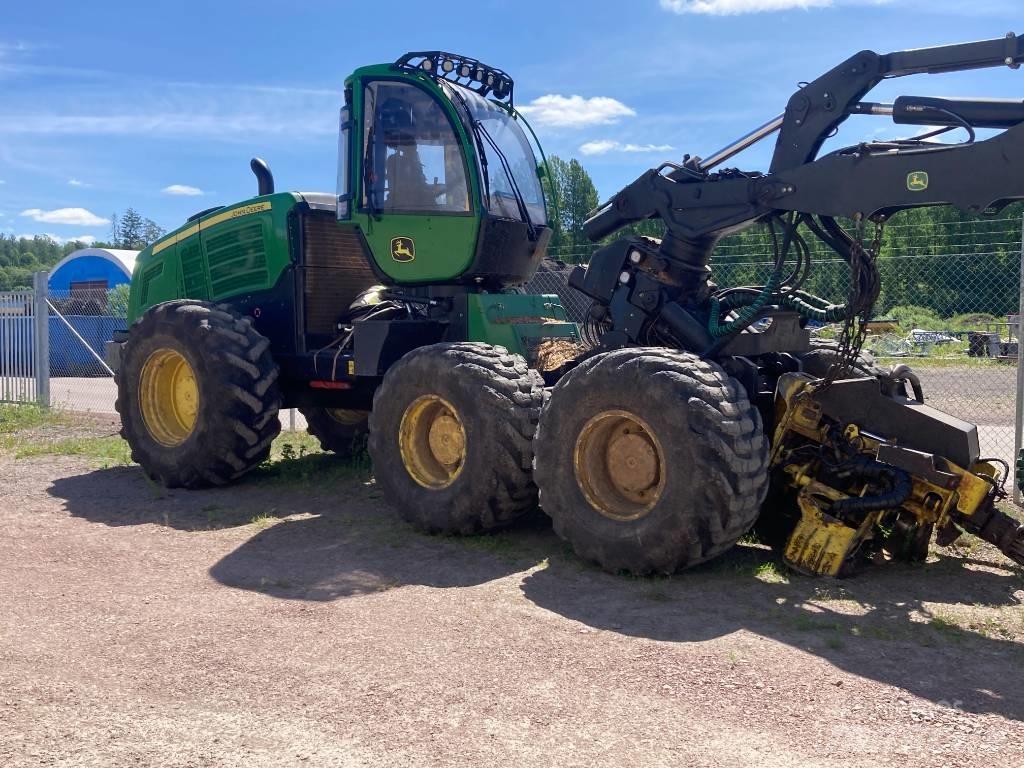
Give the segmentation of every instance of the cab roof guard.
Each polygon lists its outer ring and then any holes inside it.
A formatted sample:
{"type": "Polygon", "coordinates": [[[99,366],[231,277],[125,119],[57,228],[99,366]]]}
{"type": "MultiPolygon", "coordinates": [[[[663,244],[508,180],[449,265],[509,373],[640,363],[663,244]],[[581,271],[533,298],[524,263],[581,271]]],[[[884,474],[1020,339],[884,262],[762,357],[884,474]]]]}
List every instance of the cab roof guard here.
{"type": "Polygon", "coordinates": [[[509,107],[513,107],[513,93],[514,83],[511,77],[503,70],[489,66],[473,58],[443,51],[421,51],[407,53],[394,62],[395,67],[424,74],[468,87],[485,97],[490,95],[497,100],[506,102],[509,107]]]}

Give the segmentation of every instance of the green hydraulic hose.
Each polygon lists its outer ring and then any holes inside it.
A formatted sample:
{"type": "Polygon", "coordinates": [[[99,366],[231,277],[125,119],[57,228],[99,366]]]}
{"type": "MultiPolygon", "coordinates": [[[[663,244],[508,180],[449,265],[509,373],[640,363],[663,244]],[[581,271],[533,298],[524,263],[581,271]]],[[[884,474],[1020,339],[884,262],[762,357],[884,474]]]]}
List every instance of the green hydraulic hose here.
{"type": "Polygon", "coordinates": [[[774,294],[778,284],[780,275],[777,269],[769,281],[751,303],[745,305],[736,318],[723,324],[720,323],[720,300],[714,297],[710,299],[711,309],[708,324],[708,331],[712,338],[721,338],[747,326],[753,320],[763,307],[774,294]]]}
{"type": "Polygon", "coordinates": [[[712,299],[712,320],[709,326],[709,332],[723,307],[727,311],[744,307],[748,308],[730,324],[739,322],[745,315],[748,322],[755,315],[748,311],[756,306],[758,312],[770,298],[783,306],[796,311],[803,317],[821,322],[837,322],[846,318],[848,305],[834,305],[821,298],[801,291],[766,297],[766,291],[770,286],[766,286],[754,298],[747,294],[733,294],[720,299],[712,299]]]}

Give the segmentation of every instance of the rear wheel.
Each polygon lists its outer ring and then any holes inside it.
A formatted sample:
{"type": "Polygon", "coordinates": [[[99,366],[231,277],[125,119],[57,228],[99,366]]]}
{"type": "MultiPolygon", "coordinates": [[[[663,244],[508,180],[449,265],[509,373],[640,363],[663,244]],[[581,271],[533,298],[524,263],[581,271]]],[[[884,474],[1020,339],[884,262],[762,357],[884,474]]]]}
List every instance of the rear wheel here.
{"type": "Polygon", "coordinates": [[[281,398],[277,383],[279,370],[269,353],[269,340],[255,331],[249,318],[242,317],[225,306],[186,300],[162,303],[148,310],[131,328],[122,351],[116,406],[122,421],[121,435],[128,441],[133,457],[153,480],[169,487],[193,488],[228,483],[267,459],[272,440],[280,431],[278,416],[281,398]]]}
{"type": "Polygon", "coordinates": [[[333,452],[341,458],[350,458],[359,454],[365,450],[368,431],[368,411],[317,407],[305,407],[299,409],[306,420],[308,433],[317,438],[323,450],[333,452]]]}
{"type": "Polygon", "coordinates": [[[612,571],[669,573],[698,564],[730,548],[753,524],[768,487],[767,446],[758,412],[751,405],[742,387],[718,366],[690,354],[661,348],[621,349],[588,359],[572,371],[554,388],[542,415],[536,439],[535,477],[539,487],[541,508],[552,518],[556,533],[571,544],[578,555],[612,571]]]}
{"type": "MultiPolygon", "coordinates": [[[[823,339],[816,339],[811,342],[811,349],[807,352],[798,355],[803,369],[806,373],[814,376],[823,377],[827,375],[830,368],[840,360],[840,346],[838,341],[823,339]]],[[[861,350],[853,364],[854,375],[868,377],[873,376],[880,379],[888,378],[888,371],[877,363],[873,355],[865,350],[861,350]]]]}
{"type": "Polygon", "coordinates": [[[386,497],[408,521],[429,532],[466,534],[499,528],[536,508],[536,488],[531,478],[532,440],[543,399],[543,381],[538,373],[529,369],[524,359],[502,348],[480,343],[464,342],[429,345],[408,353],[388,371],[376,393],[369,419],[369,450],[376,479],[386,497]]]}

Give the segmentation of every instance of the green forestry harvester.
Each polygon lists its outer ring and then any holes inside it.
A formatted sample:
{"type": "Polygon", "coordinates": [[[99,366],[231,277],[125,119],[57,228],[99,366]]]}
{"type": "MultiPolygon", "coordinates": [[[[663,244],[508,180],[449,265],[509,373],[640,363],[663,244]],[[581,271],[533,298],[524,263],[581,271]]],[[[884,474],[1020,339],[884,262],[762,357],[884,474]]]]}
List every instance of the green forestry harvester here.
{"type": "Polygon", "coordinates": [[[660,219],[663,239],[629,236],[604,244],[569,283],[594,301],[583,327],[569,321],[557,296],[522,292],[543,258],[550,235],[540,167],[514,105],[512,80],[505,72],[464,56],[437,51],[408,53],[393,64],[358,68],[346,82],[340,120],[339,193],[277,193],[267,164],[253,159],[259,196],[201,212],[140,254],[131,285],[129,327],[107,352],[117,371],[118,409],[135,460],[160,484],[190,488],[228,483],[267,459],[281,407],[298,407],[324,448],[345,456],[367,445],[377,483],[403,516],[429,532],[474,533],[507,525],[539,504],[578,553],[612,571],[671,572],[707,560],[730,547],[757,523],[763,536],[778,541],[790,566],[812,574],[841,575],[872,554],[923,559],[934,531],[941,545],[968,531],[992,542],[1016,562],[1024,562],[1024,528],[996,508],[1009,470],[979,455],[977,428],[929,407],[911,369],[882,370],[860,352],[864,326],[879,290],[875,260],[885,219],[899,210],[947,203],[977,214],[1024,197],[1024,104],[1011,102],[903,97],[891,106],[861,101],[883,77],[1020,63],[1024,48],[1012,34],[1005,39],[879,56],[864,51],[797,91],[780,117],[707,159],[689,158],[648,171],[592,214],[585,231],[597,243],[640,219],[660,219]],[[720,287],[710,281],[709,261],[719,238],[757,223],[770,229],[776,267],[764,286],[720,287]],[[855,145],[818,158],[823,141],[851,114],[890,114],[895,122],[965,128],[970,139],[955,146],[918,138],[855,145]],[[851,265],[849,301],[837,306],[800,290],[811,267],[806,237],[818,237],[851,265]],[[779,131],[770,173],[715,169],[735,153],[779,131]],[[834,344],[811,344],[809,320],[841,323],[842,333],[834,344]],[[992,139],[974,141],[976,127],[1001,129],[992,139]]]}

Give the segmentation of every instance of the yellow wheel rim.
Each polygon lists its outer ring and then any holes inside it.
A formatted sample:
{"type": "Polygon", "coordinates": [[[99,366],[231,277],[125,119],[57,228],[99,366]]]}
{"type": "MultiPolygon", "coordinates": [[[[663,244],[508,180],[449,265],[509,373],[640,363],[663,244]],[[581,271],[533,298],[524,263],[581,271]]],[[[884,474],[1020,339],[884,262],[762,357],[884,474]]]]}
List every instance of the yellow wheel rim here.
{"type": "Polygon", "coordinates": [[[578,436],[574,451],[574,469],[578,485],[591,506],[604,516],[617,521],[629,521],[639,519],[651,511],[659,500],[664,489],[666,468],[663,449],[654,432],[647,423],[635,415],[623,410],[609,410],[597,414],[586,423],[578,436]]]}
{"type": "Polygon", "coordinates": [[[466,455],[466,433],[455,407],[438,395],[422,395],[410,404],[403,415],[399,430],[399,445],[402,461],[410,476],[421,486],[432,489],[444,489],[454,482],[464,467],[466,455]]]}
{"type": "Polygon", "coordinates": [[[334,408],[336,409],[326,409],[327,414],[337,423],[344,426],[355,426],[367,420],[369,414],[365,411],[342,409],[334,408]]]}
{"type": "Polygon", "coordinates": [[[184,443],[194,430],[199,406],[199,392],[194,372],[187,360],[178,352],[172,349],[162,348],[152,353],[142,366],[139,387],[139,401],[144,422],[150,434],[156,442],[167,447],[174,447],[184,443]]]}

